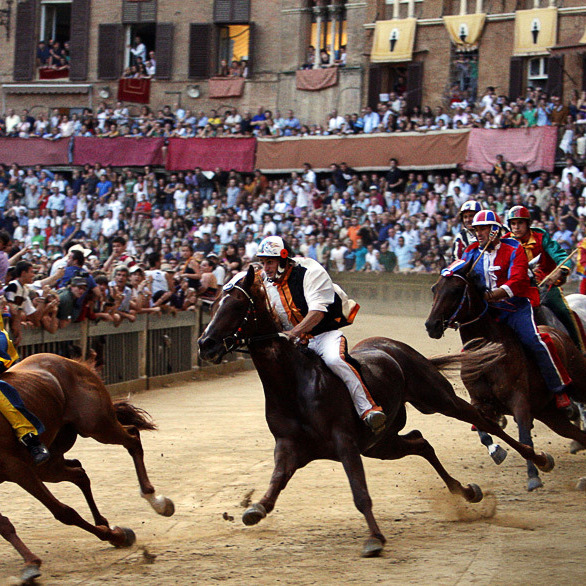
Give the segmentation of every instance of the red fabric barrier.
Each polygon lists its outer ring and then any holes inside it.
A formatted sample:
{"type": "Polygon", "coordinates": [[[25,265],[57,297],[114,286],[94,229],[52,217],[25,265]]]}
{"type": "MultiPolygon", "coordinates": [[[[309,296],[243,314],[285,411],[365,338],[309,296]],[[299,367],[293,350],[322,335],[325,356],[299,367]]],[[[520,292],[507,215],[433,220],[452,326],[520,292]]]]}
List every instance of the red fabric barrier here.
{"type": "Polygon", "coordinates": [[[70,71],[68,67],[64,69],[39,68],[39,79],[44,80],[61,79],[65,78],[69,78],[69,73],[70,71]]]}
{"type": "Polygon", "coordinates": [[[211,78],[209,81],[209,98],[215,98],[241,97],[244,90],[244,78],[236,77],[229,77],[227,78],[211,78]]]}
{"type": "Polygon", "coordinates": [[[296,73],[296,88],[299,90],[314,91],[318,91],[338,84],[338,70],[337,66],[332,68],[321,69],[299,70],[296,73]]]}
{"type": "Polygon", "coordinates": [[[465,169],[476,172],[490,172],[496,160],[497,154],[503,154],[506,161],[510,161],[517,166],[522,165],[526,166],[529,172],[542,171],[553,172],[557,142],[557,126],[538,127],[500,130],[496,129],[472,129],[470,134],[465,169]]]}
{"type": "Polygon", "coordinates": [[[38,164],[46,166],[53,165],[65,165],[69,164],[69,148],[70,138],[59,139],[54,141],[40,138],[0,138],[0,162],[8,165],[15,163],[25,166],[30,166],[38,164]]]}
{"type": "Polygon", "coordinates": [[[123,78],[119,80],[118,93],[118,101],[125,101],[137,103],[148,104],[150,100],[150,86],[151,80],[142,78],[123,78]]]}
{"type": "Polygon", "coordinates": [[[159,166],[164,164],[163,149],[165,140],[161,138],[110,138],[78,137],[74,139],[73,160],[73,165],[95,164],[110,165],[118,167],[123,166],[139,166],[150,165],[159,166]]]}
{"type": "Polygon", "coordinates": [[[186,170],[193,169],[198,166],[205,170],[214,170],[217,166],[226,169],[234,169],[240,172],[252,172],[255,167],[255,154],[256,140],[252,138],[197,138],[191,139],[169,138],[166,168],[170,170],[186,170]]]}

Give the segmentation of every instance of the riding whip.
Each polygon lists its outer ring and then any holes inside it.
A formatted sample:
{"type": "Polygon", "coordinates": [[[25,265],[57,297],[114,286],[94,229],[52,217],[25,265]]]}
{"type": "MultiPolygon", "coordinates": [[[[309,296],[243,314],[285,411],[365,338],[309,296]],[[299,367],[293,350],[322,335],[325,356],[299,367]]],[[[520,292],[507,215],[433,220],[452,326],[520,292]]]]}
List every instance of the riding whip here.
{"type": "Polygon", "coordinates": [[[569,260],[578,252],[579,248],[577,247],[559,263],[542,281],[538,283],[538,287],[539,286],[543,285],[548,278],[555,273],[569,260]]]}

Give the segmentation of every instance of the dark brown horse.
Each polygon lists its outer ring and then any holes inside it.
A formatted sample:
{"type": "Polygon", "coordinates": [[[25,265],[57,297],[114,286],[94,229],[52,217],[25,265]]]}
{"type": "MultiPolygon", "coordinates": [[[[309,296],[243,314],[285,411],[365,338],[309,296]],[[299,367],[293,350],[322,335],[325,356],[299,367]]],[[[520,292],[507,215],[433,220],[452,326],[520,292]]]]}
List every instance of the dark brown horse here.
{"type": "MultiPolygon", "coordinates": [[[[456,396],[450,383],[431,362],[406,344],[385,338],[368,338],[353,348],[352,356],[377,404],[382,407],[387,416],[387,426],[377,437],[359,420],[344,383],[329,370],[315,353],[295,347],[280,330],[277,320],[269,306],[264,286],[251,267],[246,274],[235,278],[217,302],[214,316],[199,340],[200,353],[203,358],[217,362],[228,352],[247,344],[263,385],[266,403],[266,420],[275,438],[275,466],[268,490],[262,499],[244,512],[243,521],[246,525],[256,524],[274,509],[277,498],[296,470],[317,459],[328,459],[341,462],[348,477],[356,506],[366,519],[371,534],[363,549],[364,557],[381,553],[385,540],[373,515],[361,455],[386,460],[400,459],[408,455],[420,455],[432,465],[452,493],[459,494],[471,503],[483,498],[480,489],[474,485],[464,486],[448,474],[437,458],[433,449],[418,430],[399,436],[406,423],[405,401],[409,401],[423,413],[440,413],[472,423],[508,441],[525,456],[548,468],[552,464],[546,455],[537,456],[532,450],[510,438],[495,424],[482,417],[470,404],[456,396]]],[[[458,359],[471,362],[478,368],[487,355],[462,354],[458,359]]]]}
{"type": "MultiPolygon", "coordinates": [[[[35,413],[47,428],[40,438],[51,450],[51,459],[41,466],[35,467],[27,451],[17,440],[11,427],[4,418],[0,416],[0,482],[9,481],[18,484],[48,508],[57,520],[68,525],[75,525],[118,547],[131,546],[136,538],[131,529],[117,527],[111,528],[106,518],[99,512],[93,497],[88,476],[79,461],[65,459],[64,454],[72,448],[78,436],[91,437],[101,443],[122,445],[127,449],[133,459],[142,495],[160,515],[170,516],[175,512],[171,499],[156,495],[145,468],[139,430],[151,430],[156,428],[146,413],[125,401],[112,402],[109,394],[100,378],[85,364],[51,354],[36,354],[25,359],[4,374],[3,379],[18,389],[28,409],[35,413]],[[44,483],[69,481],[78,486],[86,499],[94,519],[94,524],[85,521],[75,510],[57,500],[44,483]]],[[[22,577],[24,582],[40,575],[41,559],[30,551],[17,535],[9,519],[0,514],[0,535],[12,544],[24,559],[26,565],[22,577]]]]}
{"type": "MultiPolygon", "coordinates": [[[[480,376],[471,366],[463,363],[461,374],[473,404],[488,418],[494,421],[504,414],[512,414],[518,426],[520,442],[533,446],[531,431],[534,419],[540,420],[557,433],[586,445],[586,434],[571,423],[567,413],[556,409],[553,397],[548,391],[533,358],[526,353],[511,329],[493,319],[479,287],[467,274],[469,263],[450,276],[441,276],[432,289],[434,296],[433,306],[425,325],[430,337],[440,338],[447,327],[458,327],[464,347],[472,340],[480,338],[488,342],[502,343],[504,350],[503,357],[496,368],[488,369],[480,376]]],[[[586,398],[586,361],[567,335],[552,328],[540,327],[540,331],[548,331],[573,381],[568,391],[569,396],[582,403],[586,398]]],[[[529,491],[543,486],[533,462],[527,461],[529,491]]]]}

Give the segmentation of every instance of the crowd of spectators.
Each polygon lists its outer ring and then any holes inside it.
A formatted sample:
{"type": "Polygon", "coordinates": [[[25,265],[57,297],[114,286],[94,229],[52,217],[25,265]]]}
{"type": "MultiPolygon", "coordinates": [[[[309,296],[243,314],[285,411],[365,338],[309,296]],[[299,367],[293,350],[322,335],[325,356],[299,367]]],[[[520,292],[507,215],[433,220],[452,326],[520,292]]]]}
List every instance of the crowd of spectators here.
{"type": "Polygon", "coordinates": [[[222,284],[233,274],[248,267],[254,259],[261,238],[275,233],[287,238],[296,254],[314,258],[330,271],[438,273],[451,259],[452,243],[461,228],[458,211],[462,203],[472,198],[506,218],[507,209],[520,203],[528,207],[536,225],[544,227],[567,251],[586,236],[586,167],[580,170],[569,157],[560,173],[531,175],[499,156],[491,173],[470,174],[460,170],[449,173],[404,172],[393,158],[386,173],[357,173],[345,163],[332,163],[330,171],[317,176],[309,164],[288,176],[269,179],[258,170],[251,176],[242,176],[234,170],[205,172],[198,168],[185,173],[157,174],[150,168],[135,170],[86,165],[66,173],[54,173],[39,166],[25,169],[0,165],[0,278],[15,340],[18,344],[23,327],[42,327],[51,332],[81,319],[106,320],[116,325],[139,314],[191,310],[203,302],[213,300],[222,284]]]}
{"type": "MultiPolygon", "coordinates": [[[[511,128],[555,126],[559,129],[559,146],[561,154],[583,157],[586,153],[586,92],[573,91],[570,99],[565,105],[557,95],[549,96],[537,88],[529,87],[525,96],[511,102],[506,96],[497,96],[494,89],[489,87],[477,103],[468,100],[467,93],[454,89],[449,107],[438,106],[433,110],[428,106],[407,111],[404,84],[400,83],[395,91],[383,96],[376,109],[366,106],[361,112],[343,115],[334,108],[323,123],[301,122],[291,109],[284,114],[260,106],[254,115],[250,110],[239,114],[237,107],[228,107],[221,111],[214,109],[207,113],[168,105],[155,111],[143,105],[138,112],[131,112],[123,102],[117,102],[114,107],[103,101],[95,112],[87,108],[80,114],[67,115],[55,110],[48,116],[43,113],[33,116],[27,109],[18,114],[11,108],[0,122],[0,136],[19,137],[39,137],[50,139],[74,136],[121,137],[194,137],[249,136],[268,137],[345,135],[437,131],[472,128],[511,128]]],[[[239,64],[235,61],[231,66],[225,65],[227,75],[244,74],[239,64]]],[[[129,68],[130,76],[143,74],[131,72],[144,67],[141,57],[137,57],[137,64],[129,68]]]]}
{"type": "Polygon", "coordinates": [[[43,40],[38,43],[36,57],[36,64],[38,68],[47,68],[55,70],[61,70],[68,69],[70,60],[69,42],[59,43],[61,42],[51,39],[48,42],[43,40]]]}

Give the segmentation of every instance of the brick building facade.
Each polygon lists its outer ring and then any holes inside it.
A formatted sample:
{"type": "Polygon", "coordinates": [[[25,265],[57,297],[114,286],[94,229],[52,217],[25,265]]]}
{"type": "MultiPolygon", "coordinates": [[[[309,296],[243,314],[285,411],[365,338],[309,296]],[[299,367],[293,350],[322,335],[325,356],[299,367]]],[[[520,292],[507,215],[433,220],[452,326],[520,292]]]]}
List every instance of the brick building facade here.
{"type": "Polygon", "coordinates": [[[1,29],[0,82],[2,86],[2,109],[29,107],[33,114],[48,108],[95,108],[102,101],[116,102],[119,78],[133,59],[129,47],[139,35],[148,50],[155,53],[157,65],[150,92],[150,107],[176,103],[195,111],[234,106],[242,113],[260,106],[285,113],[290,108],[303,121],[323,123],[328,112],[335,108],[341,113],[356,112],[367,103],[375,107],[381,96],[398,87],[407,92],[407,104],[436,106],[446,102],[455,87],[481,95],[486,85],[496,86],[498,94],[519,95],[530,85],[539,85],[568,99],[571,89],[585,89],[586,9],[582,0],[330,0],[148,0],[23,0],[12,2],[10,24],[1,29]],[[307,60],[308,45],[317,43],[317,34],[333,60],[340,57],[340,45],[346,45],[346,65],[337,69],[337,84],[317,91],[298,90],[297,72],[307,60]],[[555,44],[541,51],[519,52],[515,47],[517,11],[549,7],[555,9],[555,44]],[[375,29],[379,21],[414,19],[414,39],[409,60],[373,62],[371,54],[375,29]],[[38,42],[47,38],[70,42],[69,78],[41,81],[36,61],[38,42]],[[241,97],[210,98],[210,78],[217,74],[222,57],[229,61],[235,56],[248,66],[241,97]],[[485,13],[484,25],[476,43],[458,50],[446,28],[444,16],[485,13]]]}

